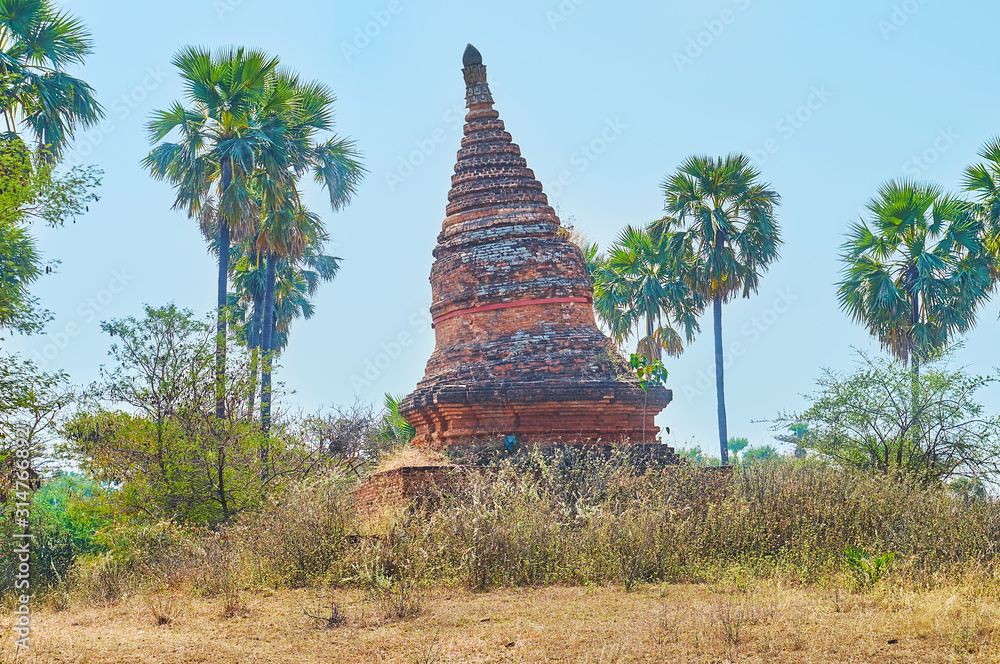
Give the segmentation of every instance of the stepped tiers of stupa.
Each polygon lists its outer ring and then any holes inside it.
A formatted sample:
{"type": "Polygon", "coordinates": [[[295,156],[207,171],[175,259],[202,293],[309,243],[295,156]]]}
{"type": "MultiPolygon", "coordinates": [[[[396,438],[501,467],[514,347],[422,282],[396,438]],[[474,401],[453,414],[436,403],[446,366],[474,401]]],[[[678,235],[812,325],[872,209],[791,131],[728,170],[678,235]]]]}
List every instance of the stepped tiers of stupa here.
{"type": "Polygon", "coordinates": [[[431,275],[436,346],[418,388],[403,401],[399,410],[416,429],[416,446],[435,450],[482,447],[491,441],[515,441],[528,445],[612,445],[625,441],[655,443],[658,431],[653,418],[671,401],[671,391],[659,387],[643,391],[610,341],[597,327],[592,306],[593,292],[581,250],[560,232],[560,221],[496,111],[480,53],[470,45],[463,56],[468,114],[431,275]]]}

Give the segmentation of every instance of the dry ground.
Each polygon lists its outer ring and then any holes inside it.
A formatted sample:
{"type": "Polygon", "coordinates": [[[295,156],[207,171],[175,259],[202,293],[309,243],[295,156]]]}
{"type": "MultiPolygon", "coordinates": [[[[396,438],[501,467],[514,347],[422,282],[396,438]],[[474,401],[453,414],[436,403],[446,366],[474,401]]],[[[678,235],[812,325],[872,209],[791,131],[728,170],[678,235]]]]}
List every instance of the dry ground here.
{"type": "Polygon", "coordinates": [[[762,584],[740,593],[693,585],[647,587],[630,593],[607,587],[508,590],[478,594],[462,590],[436,589],[423,598],[421,615],[409,620],[388,620],[358,592],[344,591],[334,595],[347,620],[336,629],[325,629],[303,613],[324,611],[315,590],[243,592],[233,617],[224,616],[225,600],[166,594],[125,600],[110,608],[75,605],[68,611],[36,610],[34,643],[30,652],[15,657],[9,637],[0,646],[0,659],[6,662],[123,663],[378,663],[555,662],[578,663],[647,662],[991,662],[1000,662],[1000,605],[973,588],[954,588],[921,593],[889,588],[860,596],[816,589],[762,584]],[[156,625],[156,614],[164,615],[166,624],[156,625]]]}

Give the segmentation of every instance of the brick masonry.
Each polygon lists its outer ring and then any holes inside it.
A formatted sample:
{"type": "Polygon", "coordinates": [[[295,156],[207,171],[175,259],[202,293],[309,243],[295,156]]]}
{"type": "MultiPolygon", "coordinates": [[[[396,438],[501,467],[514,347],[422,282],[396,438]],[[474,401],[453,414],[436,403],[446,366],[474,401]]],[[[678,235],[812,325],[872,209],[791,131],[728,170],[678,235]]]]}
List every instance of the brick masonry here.
{"type": "Polygon", "coordinates": [[[671,391],[659,387],[643,392],[612,343],[597,327],[592,306],[593,293],[582,251],[559,232],[560,221],[494,107],[481,57],[471,45],[464,56],[468,114],[431,275],[436,344],[424,377],[399,410],[417,428],[416,446],[437,449],[473,446],[484,440],[514,435],[524,444],[606,444],[654,441],[658,430],[653,419],[672,399],[671,391]]]}
{"type": "Polygon", "coordinates": [[[416,496],[428,495],[430,487],[442,482],[453,467],[449,466],[431,466],[427,467],[405,467],[374,474],[359,485],[355,495],[357,512],[362,518],[378,516],[383,509],[404,506],[416,496]]]}

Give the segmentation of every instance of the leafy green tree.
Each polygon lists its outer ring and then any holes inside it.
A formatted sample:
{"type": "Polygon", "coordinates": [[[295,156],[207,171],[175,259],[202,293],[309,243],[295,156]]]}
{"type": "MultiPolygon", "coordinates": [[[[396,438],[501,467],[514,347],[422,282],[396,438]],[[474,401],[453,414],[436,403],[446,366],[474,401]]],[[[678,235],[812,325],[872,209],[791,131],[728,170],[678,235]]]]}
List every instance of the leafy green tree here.
{"type": "Polygon", "coordinates": [[[802,413],[780,415],[774,428],[783,429],[796,424],[807,426],[801,445],[843,465],[885,472],[903,471],[927,482],[942,482],[960,477],[988,479],[1000,469],[1000,418],[989,414],[975,398],[978,392],[1000,381],[997,377],[968,375],[964,370],[950,368],[946,357],[928,359],[917,378],[918,390],[910,391],[914,374],[905,366],[889,360],[862,355],[856,370],[848,374],[826,370],[818,383],[819,391],[809,397],[812,405],[802,413]],[[910,400],[915,392],[916,402],[910,400]]]}
{"type": "MultiPolygon", "coordinates": [[[[104,490],[95,483],[79,475],[58,473],[44,479],[32,494],[27,528],[31,535],[31,563],[29,572],[31,588],[35,590],[65,588],[79,556],[98,552],[100,547],[95,540],[96,531],[111,524],[114,516],[102,510],[95,499],[104,490]]],[[[2,519],[0,523],[0,596],[15,590],[13,581],[17,578],[19,557],[14,550],[20,541],[11,535],[21,530],[14,519],[2,519]]]]}
{"type": "MultiPolygon", "coordinates": [[[[323,253],[323,246],[312,237],[303,254],[295,261],[283,260],[276,266],[275,299],[275,312],[272,322],[276,353],[280,353],[288,343],[291,322],[297,318],[311,319],[315,311],[312,300],[321,284],[332,281],[339,272],[341,259],[323,253]]],[[[241,254],[234,263],[232,279],[234,290],[230,295],[230,307],[238,338],[250,350],[253,375],[249,411],[253,413],[257,378],[260,372],[260,350],[262,343],[263,304],[266,287],[266,267],[255,240],[251,243],[245,242],[240,245],[241,254]]]]}
{"type": "MultiPolygon", "coordinates": [[[[319,134],[333,130],[333,108],[336,98],[330,89],[318,82],[303,82],[294,73],[282,72],[276,76],[270,91],[280,99],[285,95],[293,101],[289,112],[275,113],[273,121],[285,135],[285,169],[280,178],[268,170],[260,171],[255,181],[257,188],[261,193],[262,213],[256,245],[258,250],[266,259],[265,287],[262,324],[263,366],[261,384],[261,428],[266,438],[270,429],[272,356],[276,349],[274,292],[278,265],[281,261],[297,262],[305,255],[307,247],[322,245],[328,236],[319,217],[307,209],[301,202],[298,183],[300,177],[309,171],[328,193],[331,207],[336,212],[350,203],[366,172],[353,142],[335,135],[322,142],[319,134]]],[[[262,452],[266,459],[266,447],[262,452]]]]}
{"type": "Polygon", "coordinates": [[[60,416],[73,403],[75,396],[67,375],[62,372],[44,372],[33,362],[12,354],[2,354],[0,358],[0,494],[8,489],[7,483],[14,475],[14,447],[28,451],[31,464],[30,471],[34,477],[39,476],[43,460],[48,457],[60,416]]]}
{"type": "MultiPolygon", "coordinates": [[[[648,399],[648,390],[649,386],[661,387],[665,384],[669,374],[660,360],[649,360],[645,355],[631,354],[629,362],[629,366],[638,381],[643,393],[643,417],[642,444],[646,442],[645,426],[646,410],[648,399]]],[[[665,432],[670,432],[668,427],[665,432]]]]}
{"type": "Polygon", "coordinates": [[[806,450],[803,444],[805,437],[808,432],[808,425],[801,423],[796,423],[787,427],[790,433],[777,435],[775,439],[779,441],[791,444],[795,446],[794,454],[795,458],[804,458],[806,455],[806,450]]]}
{"type": "Polygon", "coordinates": [[[56,174],[54,165],[46,158],[30,151],[21,139],[12,133],[0,134],[0,329],[26,334],[40,331],[49,318],[48,313],[39,307],[38,299],[31,295],[31,287],[43,274],[54,271],[55,263],[44,263],[31,232],[31,225],[42,222],[51,227],[58,227],[84,213],[90,203],[99,199],[93,190],[100,185],[101,171],[92,167],[75,167],[62,174],[56,174]]]}
{"type": "Polygon", "coordinates": [[[61,175],[53,171],[77,129],[94,125],[104,114],[87,82],[69,75],[66,69],[80,65],[93,50],[90,34],[79,20],[62,11],[51,0],[0,0],[0,109],[7,131],[0,134],[0,328],[27,334],[40,331],[50,316],[30,293],[30,287],[43,274],[54,270],[54,263],[44,264],[28,227],[37,220],[56,227],[84,212],[89,201],[97,199],[90,191],[100,183],[100,170],[78,166],[61,175]],[[34,150],[28,147],[21,135],[35,140],[34,150]]]}
{"type": "Polygon", "coordinates": [[[695,466],[702,466],[715,467],[721,465],[721,460],[717,458],[706,455],[700,447],[684,447],[676,450],[681,459],[695,466]]]}
{"type": "Polygon", "coordinates": [[[993,279],[1000,280],[1000,137],[995,137],[986,143],[978,154],[984,161],[967,168],[964,175],[963,184],[964,189],[975,196],[976,201],[971,210],[983,224],[984,232],[984,246],[993,260],[990,266],[993,279]]]}
{"type": "Polygon", "coordinates": [[[652,233],[649,229],[629,227],[624,230],[605,258],[598,259],[596,245],[585,249],[593,283],[595,312],[610,331],[613,342],[621,344],[636,331],[640,334],[637,353],[651,360],[660,361],[664,350],[671,356],[681,355],[685,341],[691,343],[699,330],[698,319],[702,303],[690,283],[694,265],[690,245],[676,242],[669,235],[652,233]]]}
{"type": "Polygon", "coordinates": [[[43,527],[32,529],[37,537],[41,530],[48,530],[52,539],[66,538],[72,544],[72,555],[96,553],[99,547],[93,536],[97,531],[111,524],[114,516],[98,509],[92,501],[107,492],[106,488],[80,474],[57,472],[34,494],[33,507],[43,527]]]}
{"type": "MultiPolygon", "coordinates": [[[[158,144],[144,161],[154,176],[171,182],[177,190],[176,207],[185,208],[191,217],[200,219],[204,233],[218,228],[219,267],[217,309],[217,417],[224,417],[226,313],[231,240],[255,236],[260,252],[269,263],[265,277],[271,284],[283,249],[296,246],[297,238],[281,238],[278,229],[283,219],[298,218],[304,209],[299,199],[297,181],[309,171],[328,192],[335,211],[348,203],[365,173],[352,142],[335,136],[321,142],[316,134],[332,129],[334,96],[328,88],[316,82],[302,82],[297,75],[278,68],[278,60],[258,51],[230,48],[214,55],[203,49],[187,47],[174,60],[188,86],[188,108],[177,102],[168,111],[157,111],[149,125],[151,142],[158,144]],[[172,133],[179,135],[179,142],[165,142],[172,133]]],[[[271,326],[262,324],[265,366],[269,361],[271,326]]],[[[265,286],[263,321],[269,321],[274,297],[268,302],[265,286]]],[[[262,415],[262,429],[268,431],[270,415],[262,415]]],[[[265,406],[262,392],[262,408],[270,409],[270,395],[265,406]]]]}
{"type": "Polygon", "coordinates": [[[740,153],[717,159],[702,155],[689,157],[674,174],[668,176],[662,184],[668,216],[656,223],[661,232],[671,235],[676,243],[683,245],[690,243],[698,264],[693,282],[699,294],[713,305],[720,452],[723,464],[728,463],[728,439],[725,401],[722,323],[722,305],[737,296],[747,297],[757,292],[761,276],[778,257],[782,241],[774,213],[781,199],[769,185],[760,181],[761,174],[748,157],[740,153]]]}
{"type": "MultiPolygon", "coordinates": [[[[263,362],[261,382],[261,430],[265,437],[269,434],[271,422],[271,385],[273,358],[276,348],[275,290],[277,285],[278,264],[283,261],[290,262],[301,258],[310,244],[320,244],[327,239],[326,232],[319,217],[300,205],[278,209],[263,221],[261,231],[256,244],[266,258],[265,287],[262,320],[262,340],[263,362]]],[[[261,452],[266,460],[266,449],[261,452]]]]}
{"type": "Polygon", "coordinates": [[[840,306],[856,321],[865,326],[896,359],[909,364],[915,375],[921,363],[946,347],[955,336],[967,332],[975,325],[978,308],[988,299],[993,287],[991,272],[994,260],[983,245],[983,223],[973,215],[965,202],[945,194],[935,185],[892,180],[881,187],[877,196],[867,203],[870,219],[853,225],[844,246],[844,275],[838,286],[840,306]]]}
{"type": "Polygon", "coordinates": [[[985,501],[988,496],[987,488],[985,482],[979,478],[975,478],[959,477],[951,482],[948,487],[953,493],[967,501],[985,501]]]}
{"type": "Polygon", "coordinates": [[[246,395],[250,385],[248,360],[242,353],[232,353],[228,374],[226,420],[214,416],[215,389],[214,328],[188,311],[169,305],[162,307],[146,307],[144,318],[127,318],[106,322],[102,327],[113,340],[109,353],[113,363],[64,427],[61,454],[78,465],[92,480],[116,487],[108,496],[123,516],[154,522],[173,519],[207,525],[222,523],[250,507],[258,505],[263,495],[259,481],[259,433],[247,420],[246,395]]]}
{"type": "Polygon", "coordinates": [[[68,74],[67,70],[83,63],[93,46],[91,36],[81,21],[61,10],[57,3],[50,0],[0,0],[0,77],[3,83],[0,93],[0,107],[8,132],[27,131],[35,140],[39,151],[49,161],[56,161],[61,157],[77,129],[93,126],[104,116],[103,110],[94,97],[92,87],[84,81],[68,74]]]}

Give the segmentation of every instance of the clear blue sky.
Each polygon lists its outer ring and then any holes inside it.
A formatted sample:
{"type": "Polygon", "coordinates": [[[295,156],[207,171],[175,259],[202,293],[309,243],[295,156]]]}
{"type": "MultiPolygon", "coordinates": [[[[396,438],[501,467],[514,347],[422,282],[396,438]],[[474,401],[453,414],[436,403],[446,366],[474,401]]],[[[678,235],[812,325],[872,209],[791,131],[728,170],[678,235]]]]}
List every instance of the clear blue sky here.
{"type": "MultiPolygon", "coordinates": [[[[96,379],[108,345],[98,321],[138,313],[143,305],[169,302],[207,313],[214,304],[215,268],[194,223],[171,209],[171,188],[151,180],[138,163],[149,149],[142,126],[153,108],[162,108],[182,93],[168,60],[183,44],[257,46],[279,55],[286,65],[330,85],[338,95],[338,130],[357,140],[371,172],[350,209],[334,215],[316,190],[310,204],[323,212],[345,267],[336,282],[320,291],[314,320],[296,322],[279,377],[294,391],[285,404],[304,409],[410,391],[423,374],[434,336],[422,319],[430,305],[429,271],[460,137],[463,91],[461,56],[467,41],[480,48],[490,73],[498,111],[563,217],[605,247],[623,226],[657,218],[662,206],[659,182],[690,153],[755,152],[765,176],[785,198],[778,215],[786,241],[781,260],[763,280],[758,298],[733,303],[725,309],[725,337],[744,348],[728,368],[729,431],[759,445],[771,441],[767,420],[781,410],[801,408],[822,367],[849,368],[853,346],[876,349],[865,333],[838,310],[834,291],[842,233],[883,180],[914,175],[954,188],[981,144],[1000,131],[1000,85],[995,34],[1000,8],[995,2],[924,0],[844,0],[834,3],[771,0],[631,2],[592,0],[483,2],[192,0],[125,4],[93,0],[66,0],[64,7],[82,18],[95,34],[96,52],[79,73],[94,85],[110,119],[103,130],[77,141],[76,156],[105,170],[102,198],[74,227],[39,233],[47,257],[62,259],[61,269],[36,287],[43,303],[57,315],[46,336],[15,339],[10,347],[31,356],[45,351],[80,384],[96,379]],[[403,333],[408,342],[389,363],[378,355],[403,333]],[[368,362],[385,366],[357,393],[368,362]]],[[[705,332],[669,370],[676,401],[660,417],[679,443],[693,441],[715,451],[716,428],[710,319],[705,332]]],[[[996,365],[997,301],[987,307],[959,359],[981,373],[996,365]]],[[[996,411],[1000,394],[987,399],[996,411]]]]}

